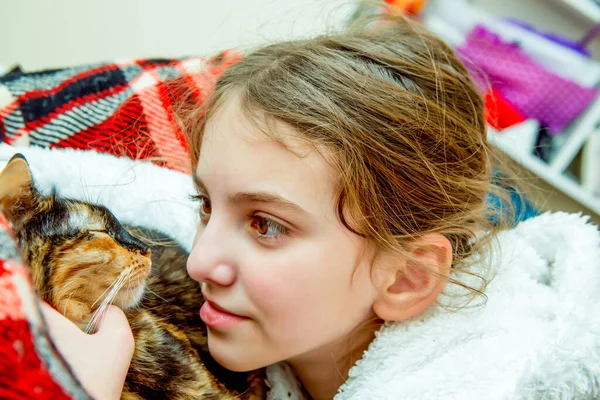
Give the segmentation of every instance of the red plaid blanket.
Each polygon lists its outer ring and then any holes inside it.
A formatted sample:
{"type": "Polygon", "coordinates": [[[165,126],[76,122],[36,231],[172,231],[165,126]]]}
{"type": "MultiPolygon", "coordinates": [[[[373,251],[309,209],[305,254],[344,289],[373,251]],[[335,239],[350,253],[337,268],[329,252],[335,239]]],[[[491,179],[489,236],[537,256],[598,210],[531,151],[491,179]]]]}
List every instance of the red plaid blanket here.
{"type": "Polygon", "coordinates": [[[15,245],[10,239],[10,229],[0,213],[0,398],[9,400],[54,399],[60,400],[72,398],[83,399],[89,398],[75,379],[68,366],[57,352],[49,337],[42,320],[38,302],[32,287],[28,271],[20,259],[15,245]]]}
{"type": "Polygon", "coordinates": [[[226,51],[209,60],[198,57],[189,57],[177,60],[167,59],[134,60],[118,63],[90,65],[31,73],[22,73],[16,70],[0,78],[0,139],[8,144],[57,148],[72,148],[92,150],[135,159],[151,158],[171,168],[186,171],[189,163],[187,143],[173,117],[173,107],[184,92],[189,93],[201,103],[211,90],[223,70],[240,59],[239,54],[233,51],[226,51]]]}
{"type": "MultiPolygon", "coordinates": [[[[178,170],[187,172],[189,163],[187,141],[175,121],[173,111],[182,92],[191,94],[200,104],[212,90],[217,79],[228,66],[238,61],[241,57],[233,51],[227,51],[210,60],[194,57],[175,60],[135,60],[122,63],[102,64],[25,74],[16,70],[0,78],[0,139],[8,144],[57,148],[72,148],[92,150],[135,159],[158,158],[157,163],[178,170]]],[[[0,399],[85,399],[90,398],[77,382],[70,370],[48,337],[26,267],[21,261],[6,221],[0,212],[0,399]]]]}

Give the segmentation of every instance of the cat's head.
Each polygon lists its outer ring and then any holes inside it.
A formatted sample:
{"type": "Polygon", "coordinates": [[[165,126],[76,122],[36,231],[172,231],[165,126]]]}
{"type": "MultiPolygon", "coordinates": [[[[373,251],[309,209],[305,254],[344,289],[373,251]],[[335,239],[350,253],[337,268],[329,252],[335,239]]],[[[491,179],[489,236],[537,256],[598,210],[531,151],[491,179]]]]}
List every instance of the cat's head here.
{"type": "Polygon", "coordinates": [[[54,193],[45,197],[36,189],[28,164],[23,156],[19,154],[12,158],[0,174],[0,209],[12,226],[24,258],[29,265],[34,283],[41,297],[75,322],[82,323],[105,301],[125,309],[133,307],[140,301],[151,267],[149,247],[128,233],[111,212],[105,207],[75,200],[61,198],[54,193]]]}

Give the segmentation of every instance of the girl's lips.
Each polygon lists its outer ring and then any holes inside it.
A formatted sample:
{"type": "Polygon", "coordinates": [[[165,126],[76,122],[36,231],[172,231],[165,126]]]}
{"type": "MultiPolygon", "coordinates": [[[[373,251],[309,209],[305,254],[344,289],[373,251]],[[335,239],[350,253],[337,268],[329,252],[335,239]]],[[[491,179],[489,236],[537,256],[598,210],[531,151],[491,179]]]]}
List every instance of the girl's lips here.
{"type": "Polygon", "coordinates": [[[243,321],[248,319],[248,318],[233,314],[226,311],[214,304],[206,300],[200,308],[200,317],[204,323],[213,328],[219,329],[223,329],[232,327],[243,321]]]}

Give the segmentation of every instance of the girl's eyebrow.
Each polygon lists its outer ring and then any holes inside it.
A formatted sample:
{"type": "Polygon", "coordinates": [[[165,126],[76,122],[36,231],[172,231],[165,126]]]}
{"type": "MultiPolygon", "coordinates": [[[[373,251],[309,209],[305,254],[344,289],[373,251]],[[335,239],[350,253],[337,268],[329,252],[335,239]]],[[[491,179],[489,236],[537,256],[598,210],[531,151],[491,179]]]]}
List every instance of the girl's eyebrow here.
{"type": "MultiPolygon", "coordinates": [[[[262,203],[281,207],[297,213],[313,215],[298,205],[277,194],[266,192],[240,192],[238,193],[228,195],[227,200],[230,203],[235,205],[245,203],[262,203]]],[[[208,194],[206,187],[200,178],[195,174],[193,174],[193,180],[196,187],[199,192],[206,193],[208,194]]]]}
{"type": "Polygon", "coordinates": [[[192,173],[192,175],[193,181],[197,191],[201,193],[208,193],[204,184],[200,178],[194,173],[192,173]]]}
{"type": "Polygon", "coordinates": [[[229,203],[233,204],[254,203],[259,203],[272,205],[287,209],[293,212],[306,214],[310,214],[298,205],[276,194],[265,192],[240,192],[228,196],[227,198],[229,203]]]}

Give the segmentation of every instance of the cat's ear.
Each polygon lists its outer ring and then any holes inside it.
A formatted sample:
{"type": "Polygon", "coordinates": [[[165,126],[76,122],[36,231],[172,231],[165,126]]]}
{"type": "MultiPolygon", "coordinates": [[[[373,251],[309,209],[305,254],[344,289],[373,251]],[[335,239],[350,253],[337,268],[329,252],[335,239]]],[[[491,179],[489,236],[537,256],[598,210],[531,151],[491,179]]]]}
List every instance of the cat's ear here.
{"type": "Polygon", "coordinates": [[[18,153],[12,157],[0,174],[0,210],[10,222],[14,224],[22,220],[38,203],[40,196],[34,184],[29,166],[25,158],[22,154],[18,153]]]}

